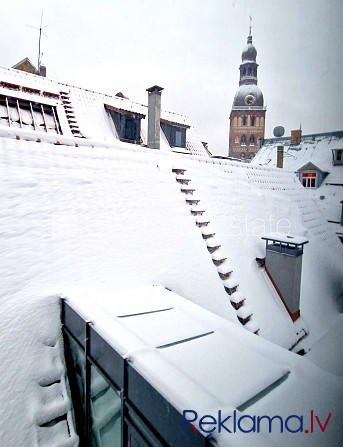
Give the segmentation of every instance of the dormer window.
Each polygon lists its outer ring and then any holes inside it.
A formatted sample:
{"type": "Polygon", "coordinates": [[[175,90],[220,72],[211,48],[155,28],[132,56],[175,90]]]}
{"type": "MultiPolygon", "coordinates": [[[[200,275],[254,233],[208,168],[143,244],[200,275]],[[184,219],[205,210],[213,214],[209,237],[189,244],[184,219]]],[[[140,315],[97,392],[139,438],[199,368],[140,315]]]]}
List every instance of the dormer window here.
{"type": "Polygon", "coordinates": [[[21,128],[25,129],[51,133],[62,134],[61,128],[58,119],[56,108],[55,106],[8,96],[0,95],[0,125],[7,126],[13,128],[21,128]]]}
{"type": "Polygon", "coordinates": [[[334,149],[333,152],[333,164],[336,165],[342,165],[343,163],[343,149],[334,149]]]}
{"type": "Polygon", "coordinates": [[[309,172],[307,173],[302,173],[302,183],[304,187],[309,188],[316,188],[317,186],[317,176],[316,172],[309,172]]]}
{"type": "Polygon", "coordinates": [[[170,147],[175,147],[186,148],[186,131],[189,126],[174,123],[161,119],[161,127],[166,137],[170,147]]]}
{"type": "Polygon", "coordinates": [[[135,113],[117,108],[113,107],[109,105],[105,104],[105,107],[112,119],[116,129],[118,137],[121,141],[137,144],[141,144],[141,139],[140,135],[141,131],[141,119],[146,117],[144,115],[135,113]]]}

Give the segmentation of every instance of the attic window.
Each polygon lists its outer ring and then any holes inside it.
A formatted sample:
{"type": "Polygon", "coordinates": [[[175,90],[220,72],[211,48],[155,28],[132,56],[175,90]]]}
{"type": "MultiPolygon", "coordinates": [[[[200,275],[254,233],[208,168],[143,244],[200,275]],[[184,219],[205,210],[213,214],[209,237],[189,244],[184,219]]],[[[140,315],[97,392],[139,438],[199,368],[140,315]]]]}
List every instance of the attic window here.
{"type": "Polygon", "coordinates": [[[45,132],[50,133],[62,134],[55,106],[29,101],[7,96],[0,95],[0,125],[16,128],[20,128],[45,132]]]}
{"type": "Polygon", "coordinates": [[[161,127],[167,139],[170,146],[172,147],[176,147],[185,148],[186,146],[186,131],[189,126],[183,126],[166,121],[165,120],[161,120],[161,127]]]}
{"type": "Polygon", "coordinates": [[[307,173],[302,173],[302,183],[304,187],[309,188],[316,188],[317,186],[317,176],[316,172],[309,172],[307,173]]]}
{"type": "Polygon", "coordinates": [[[132,112],[123,110],[107,105],[105,105],[106,110],[108,111],[114,123],[118,136],[121,141],[128,142],[136,144],[141,144],[141,139],[140,135],[141,133],[141,119],[146,116],[140,114],[136,114],[132,112]]]}
{"type": "Polygon", "coordinates": [[[333,164],[336,165],[342,165],[343,163],[343,149],[336,149],[334,150],[333,151],[333,164]]]}

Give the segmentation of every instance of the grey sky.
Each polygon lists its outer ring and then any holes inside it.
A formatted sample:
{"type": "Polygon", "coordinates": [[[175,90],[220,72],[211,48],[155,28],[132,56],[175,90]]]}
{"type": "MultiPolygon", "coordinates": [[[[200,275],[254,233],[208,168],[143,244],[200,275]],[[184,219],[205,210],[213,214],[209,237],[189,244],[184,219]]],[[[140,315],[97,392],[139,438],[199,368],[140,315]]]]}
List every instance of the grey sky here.
{"type": "Polygon", "coordinates": [[[267,105],[266,136],[271,137],[274,125],[284,125],[287,135],[301,123],[304,134],[343,129],[343,91],[342,87],[343,71],[342,53],[343,29],[341,22],[343,15],[343,0],[96,0],[14,0],[3,2],[0,19],[1,32],[0,65],[10,67],[25,57],[37,64],[38,32],[24,25],[39,26],[41,11],[44,10],[43,24],[48,25],[45,31],[49,37],[42,40],[43,62],[47,67],[47,77],[67,83],[113,94],[121,91],[135,101],[147,103],[146,88],[156,84],[164,87],[162,98],[163,108],[190,116],[203,138],[209,142],[212,153],[226,153],[228,145],[229,115],[234,95],[238,86],[240,57],[248,35],[249,15],[253,17],[253,43],[257,48],[258,78],[267,105]]]}

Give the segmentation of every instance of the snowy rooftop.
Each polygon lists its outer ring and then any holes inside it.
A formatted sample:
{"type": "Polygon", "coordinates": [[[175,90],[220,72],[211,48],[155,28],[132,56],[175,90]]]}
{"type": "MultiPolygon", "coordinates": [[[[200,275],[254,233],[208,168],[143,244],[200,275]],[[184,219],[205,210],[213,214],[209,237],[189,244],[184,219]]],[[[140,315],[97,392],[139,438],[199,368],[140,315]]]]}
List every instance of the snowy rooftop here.
{"type": "MultiPolygon", "coordinates": [[[[70,86],[70,95],[81,130],[91,138],[80,138],[67,133],[62,135],[16,127],[0,126],[0,179],[1,187],[0,238],[2,253],[0,267],[2,308],[0,362],[7,373],[1,375],[1,425],[7,428],[1,436],[4,446],[37,444],[38,438],[45,447],[61,445],[61,431],[55,430],[58,441],[54,442],[43,428],[54,417],[63,415],[70,407],[65,383],[57,294],[67,294],[85,316],[99,317],[99,327],[123,354],[132,356],[138,369],[162,388],[158,381],[168,364],[183,385],[166,391],[178,408],[189,398],[188,385],[194,390],[194,403],[201,408],[221,405],[238,406],[282,374],[291,372],[281,387],[258,403],[256,409],[263,411],[262,402],[277,413],[284,395],[293,396],[305,412],[308,402],[320,408],[322,418],[337,407],[341,381],[287,350],[292,348],[310,350],[321,340],[321,344],[331,343],[329,328],[341,321],[338,302],[342,292],[342,251],[331,229],[292,171],[200,156],[176,154],[165,146],[160,151],[122,142],[114,137],[103,103],[118,99],[70,86]],[[264,234],[295,234],[308,240],[303,257],[300,309],[301,318],[293,323],[264,271],[255,261],[265,256],[264,234]],[[213,331],[193,342],[204,348],[209,361],[219,361],[227,370],[198,369],[200,385],[194,384],[187,374],[205,362],[200,350],[186,351],[191,344],[157,351],[158,346],[213,331]],[[140,302],[124,300],[126,289],[154,286],[171,289],[177,295],[141,296],[140,302]],[[140,326],[118,317],[146,309],[163,310],[162,321],[151,316],[139,318],[140,326]],[[241,375],[247,379],[244,385],[211,390],[202,385],[207,381],[224,384],[232,369],[232,379],[241,375]],[[88,299],[80,304],[69,290],[95,290],[97,304],[88,299]],[[241,324],[237,311],[230,302],[242,302],[252,316],[247,325],[241,324]],[[190,180],[194,194],[184,194],[178,181],[183,176],[190,180]],[[133,337],[127,341],[114,335],[112,324],[133,337]],[[210,222],[205,227],[197,225],[196,209],[205,210],[202,221],[210,222]],[[212,233],[219,248],[221,261],[208,243],[212,233]],[[223,351],[233,360],[229,365],[222,359],[223,351]],[[324,383],[327,388],[327,398],[318,392],[324,383]],[[102,299],[110,294],[114,307],[102,299]],[[138,346],[149,348],[138,353],[138,346]],[[192,202],[200,199],[199,208],[192,202]]],[[[46,79],[11,70],[1,69],[2,81],[19,85],[21,91],[0,87],[3,95],[37,95],[22,90],[22,85],[51,93],[43,99],[56,105],[62,127],[68,124],[61,105],[51,94],[58,94],[65,86],[46,79]]],[[[135,107],[135,113],[144,113],[144,107],[118,98],[123,107],[135,107]]],[[[189,122],[178,115],[168,120],[184,124],[189,122]]],[[[73,433],[63,445],[75,445],[76,437],[73,433]]],[[[332,352],[340,353],[339,343],[329,345],[332,352]]],[[[311,445],[311,437],[305,438],[299,445],[311,445]]],[[[283,411],[289,411],[288,400],[283,411]]]]}
{"type": "Polygon", "coordinates": [[[259,150],[252,162],[254,165],[267,166],[276,166],[276,162],[277,146],[281,145],[284,146],[284,169],[290,170],[295,172],[304,167],[309,163],[328,175],[326,175],[322,184],[317,190],[307,191],[307,194],[311,196],[316,202],[318,207],[322,209],[328,221],[340,222],[341,210],[340,200],[343,200],[343,165],[333,165],[333,151],[343,149],[343,131],[338,131],[324,134],[304,135],[301,140],[300,144],[294,145],[290,145],[290,138],[286,137],[269,139],[265,140],[263,147],[259,150]]]}
{"type": "MultiPolygon", "coordinates": [[[[100,141],[104,144],[112,144],[118,141],[117,133],[111,118],[106,110],[105,105],[113,107],[118,110],[128,112],[142,116],[141,125],[141,144],[147,146],[147,121],[148,107],[133,101],[125,97],[105,94],[82,88],[69,85],[17,70],[0,67],[0,95],[41,103],[55,105],[63,136],[67,137],[72,135],[73,126],[79,130],[81,136],[91,140],[100,141]],[[70,121],[70,113],[74,115],[70,121]]],[[[186,133],[186,153],[209,157],[196,130],[187,116],[167,111],[161,110],[161,119],[174,124],[189,127],[186,133]]],[[[175,150],[170,145],[163,131],[160,130],[161,150],[175,150]]],[[[2,124],[6,124],[4,118],[2,124]]]]}

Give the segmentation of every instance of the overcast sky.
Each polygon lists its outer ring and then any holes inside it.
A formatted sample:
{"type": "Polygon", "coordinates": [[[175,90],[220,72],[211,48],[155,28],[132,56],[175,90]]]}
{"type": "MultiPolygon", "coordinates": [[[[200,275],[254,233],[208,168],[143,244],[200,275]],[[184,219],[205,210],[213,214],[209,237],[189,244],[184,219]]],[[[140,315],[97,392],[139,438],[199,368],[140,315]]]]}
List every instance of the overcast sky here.
{"type": "Polygon", "coordinates": [[[37,66],[39,32],[25,25],[39,26],[42,11],[47,38],[42,39],[43,64],[47,65],[47,77],[75,85],[112,94],[121,91],[133,101],[147,103],[147,88],[156,84],[164,88],[162,96],[162,108],[189,115],[203,138],[208,141],[212,152],[226,154],[228,148],[229,116],[234,95],[238,87],[241,53],[245,45],[249,29],[249,15],[253,18],[252,27],[253,43],[257,49],[258,79],[267,106],[266,125],[266,137],[271,137],[275,125],[284,125],[287,135],[301,124],[304,134],[338,130],[343,130],[343,57],[342,53],[343,31],[343,0],[54,0],[2,0],[0,22],[1,30],[0,65],[10,67],[27,56],[37,66]]]}

